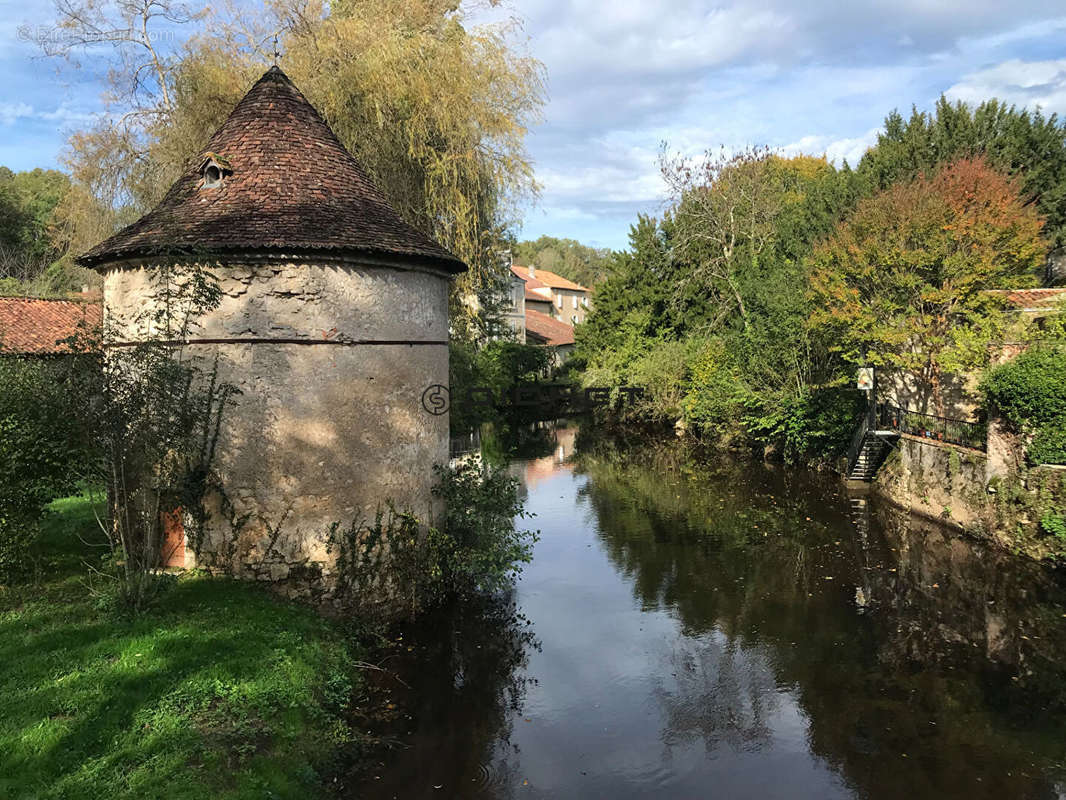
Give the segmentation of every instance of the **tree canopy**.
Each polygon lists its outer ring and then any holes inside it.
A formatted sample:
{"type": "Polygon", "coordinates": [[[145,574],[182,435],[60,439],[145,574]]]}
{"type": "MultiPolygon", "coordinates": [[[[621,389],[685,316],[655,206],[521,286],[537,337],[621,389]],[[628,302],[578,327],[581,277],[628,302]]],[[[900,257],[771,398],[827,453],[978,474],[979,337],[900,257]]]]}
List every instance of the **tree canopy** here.
{"type": "Polygon", "coordinates": [[[52,286],[49,281],[56,276],[49,273],[49,268],[61,254],[55,246],[55,209],[69,189],[69,181],[66,175],[56,170],[35,169],[16,173],[5,167],[0,167],[0,291],[29,291],[37,293],[70,288],[64,285],[52,286]]]}
{"type": "Polygon", "coordinates": [[[988,344],[997,336],[1002,321],[996,311],[998,301],[983,290],[1035,286],[1047,249],[1041,235],[1043,220],[1034,206],[1025,204],[1018,181],[992,169],[981,157],[954,161],[932,174],[897,184],[859,202],[853,213],[811,257],[812,323],[824,329],[848,362],[881,365],[923,375],[932,388],[934,402],[940,402],[938,392],[944,373],[983,365],[988,359],[988,344]]]}
{"type": "Polygon", "coordinates": [[[1018,109],[993,98],[973,107],[941,97],[932,112],[922,112],[914,108],[906,121],[896,110],[889,114],[875,146],[864,155],[856,170],[874,190],[884,189],[897,182],[909,180],[956,159],[982,157],[992,167],[1016,178],[1023,202],[1034,203],[1047,221],[1046,234],[1053,247],[1066,244],[1066,125],[1054,113],[1047,117],[1038,110],[1018,109]]]}

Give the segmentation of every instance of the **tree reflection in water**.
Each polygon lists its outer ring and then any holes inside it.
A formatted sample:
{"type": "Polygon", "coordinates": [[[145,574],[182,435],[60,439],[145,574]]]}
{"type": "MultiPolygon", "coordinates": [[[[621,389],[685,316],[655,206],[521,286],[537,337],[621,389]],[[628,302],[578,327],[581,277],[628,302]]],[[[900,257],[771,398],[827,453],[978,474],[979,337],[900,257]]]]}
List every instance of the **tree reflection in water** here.
{"type": "Polygon", "coordinates": [[[409,685],[397,692],[396,701],[403,714],[390,725],[378,725],[375,734],[397,745],[377,755],[388,768],[361,775],[363,764],[353,778],[360,787],[348,796],[366,798],[508,797],[515,782],[517,749],[511,744],[513,718],[520,713],[527,686],[534,681],[523,673],[529,650],[539,648],[530,622],[517,611],[512,596],[470,597],[431,613],[403,635],[404,640],[386,666],[409,685]]]}
{"type": "Polygon", "coordinates": [[[631,583],[644,608],[675,612],[683,630],[662,663],[664,679],[656,693],[665,720],[661,738],[666,748],[698,738],[710,753],[726,746],[735,751],[768,747],[780,693],[793,696],[806,717],[811,750],[835,768],[853,792],[865,797],[960,796],[1056,797],[1066,748],[1062,714],[1066,707],[1066,592],[1048,570],[916,519],[874,499],[857,505],[859,518],[847,523],[844,503],[811,502],[841,491],[828,481],[799,472],[722,461],[710,466],[678,448],[643,449],[639,458],[603,445],[586,449],[576,464],[588,478],[582,495],[594,510],[606,554],[631,583]]]}
{"type": "Polygon", "coordinates": [[[353,796],[372,798],[772,797],[951,798],[1055,798],[1066,793],[1066,592],[1054,572],[900,513],[868,496],[849,497],[831,476],[725,459],[678,445],[625,447],[579,435],[575,446],[573,431],[541,428],[521,439],[528,458],[509,467],[524,483],[542,538],[516,592],[517,604],[535,623],[542,651],[513,606],[490,603],[450,609],[404,637],[415,649],[391,664],[413,687],[398,703],[413,718],[393,731],[403,745],[388,755],[379,781],[370,776],[353,796]]]}

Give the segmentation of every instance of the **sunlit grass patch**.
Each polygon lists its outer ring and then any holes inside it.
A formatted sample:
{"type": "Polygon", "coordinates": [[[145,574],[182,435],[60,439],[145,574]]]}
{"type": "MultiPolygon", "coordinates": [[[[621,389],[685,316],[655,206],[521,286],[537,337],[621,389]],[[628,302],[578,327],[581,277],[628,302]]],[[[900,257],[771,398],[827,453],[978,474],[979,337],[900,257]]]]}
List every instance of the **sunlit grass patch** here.
{"type": "Polygon", "coordinates": [[[338,628],[311,610],[279,599],[252,585],[201,576],[182,577],[151,612],[132,619],[101,612],[85,585],[86,563],[99,558],[90,546],[100,538],[87,497],[57,501],[46,534],[48,568],[39,584],[7,588],[0,596],[0,798],[189,797],[304,797],[320,780],[320,770],[348,734],[341,717],[352,691],[353,652],[338,628]]]}

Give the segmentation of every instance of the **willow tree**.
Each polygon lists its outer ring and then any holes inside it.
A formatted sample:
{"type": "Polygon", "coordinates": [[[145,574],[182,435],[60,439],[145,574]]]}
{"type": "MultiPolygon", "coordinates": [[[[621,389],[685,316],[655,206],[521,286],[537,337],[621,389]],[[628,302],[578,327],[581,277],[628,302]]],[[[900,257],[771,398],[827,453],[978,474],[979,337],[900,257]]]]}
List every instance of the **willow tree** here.
{"type": "MultiPolygon", "coordinates": [[[[68,162],[77,188],[67,206],[68,234],[73,247],[87,245],[130,213],[150,209],[274,57],[276,35],[282,65],[406,220],[435,238],[471,265],[456,294],[489,291],[502,273],[495,255],[522,205],[537,191],[524,142],[529,126],[538,119],[544,96],[543,66],[515,46],[517,22],[471,26],[457,3],[444,0],[272,0],[252,13],[236,9],[208,14],[163,0],[124,0],[116,6],[128,19],[111,20],[109,30],[132,29],[133,36],[108,38],[116,53],[111,75],[114,115],[95,129],[77,134],[70,142],[68,162]],[[139,24],[164,26],[157,36],[136,34],[139,24]],[[144,44],[170,39],[167,49],[144,44]],[[142,6],[156,13],[139,16],[142,6]]],[[[61,0],[60,23],[70,31],[79,29],[100,4],[89,0],[73,12],[72,0],[61,0]]]]}

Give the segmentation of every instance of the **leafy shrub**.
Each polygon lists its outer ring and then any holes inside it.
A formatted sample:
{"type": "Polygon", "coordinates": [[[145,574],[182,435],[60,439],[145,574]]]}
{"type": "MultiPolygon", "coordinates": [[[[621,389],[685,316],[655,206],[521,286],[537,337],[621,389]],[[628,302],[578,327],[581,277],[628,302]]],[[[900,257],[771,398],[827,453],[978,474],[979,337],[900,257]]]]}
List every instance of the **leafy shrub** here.
{"type": "Polygon", "coordinates": [[[1048,512],[1041,519],[1040,524],[1043,531],[1062,539],[1066,539],[1066,515],[1060,513],[1048,512]]]}
{"type": "Polygon", "coordinates": [[[518,493],[518,482],[503,471],[488,471],[477,460],[466,460],[453,467],[435,467],[440,481],[433,493],[445,502],[446,508],[440,546],[443,555],[442,576],[446,593],[493,592],[505,588],[513,582],[521,571],[521,564],[530,562],[536,534],[516,528],[515,520],[528,517],[518,493]]]}
{"type": "Polygon", "coordinates": [[[690,343],[671,340],[653,340],[648,352],[634,359],[620,379],[604,385],[632,385],[644,388],[644,395],[631,407],[627,400],[623,410],[628,413],[635,413],[647,420],[673,422],[682,416],[682,404],[690,370],[693,347],[690,343]]]}
{"type": "Polygon", "coordinates": [[[73,379],[78,371],[93,371],[94,360],[59,362],[0,357],[0,581],[7,582],[28,570],[32,561],[32,550],[44,508],[55,497],[71,493],[86,470],[90,455],[73,412],[73,403],[84,403],[88,398],[70,396],[70,386],[86,385],[73,379]]]}
{"type": "Polygon", "coordinates": [[[994,405],[1012,425],[1021,432],[1034,434],[1028,450],[1028,457],[1033,463],[1066,464],[1066,354],[1056,347],[1030,349],[1015,359],[992,370],[980,385],[988,402],[994,405]]]}
{"type": "Polygon", "coordinates": [[[515,520],[526,516],[518,493],[518,483],[505,472],[490,472],[473,459],[452,467],[435,467],[440,481],[433,493],[446,503],[445,515],[438,527],[427,527],[413,515],[390,506],[377,514],[373,524],[333,525],[328,535],[329,549],[336,554],[337,595],[369,617],[414,616],[454,596],[496,592],[510,586],[531,557],[536,534],[516,529],[515,520]]]}
{"type": "Polygon", "coordinates": [[[743,399],[738,378],[738,369],[733,356],[722,339],[711,339],[702,343],[694,353],[691,365],[690,383],[684,399],[685,421],[705,430],[720,431],[737,423],[743,403],[743,399]]]}
{"type": "Polygon", "coordinates": [[[790,462],[801,460],[825,460],[841,454],[848,444],[864,402],[860,392],[848,386],[808,389],[790,397],[778,398],[768,403],[765,398],[754,398],[748,401],[743,421],[748,432],[755,440],[778,446],[784,458],[790,462]]]}
{"type": "Polygon", "coordinates": [[[1060,419],[1049,421],[1037,429],[1028,448],[1028,456],[1031,461],[1038,464],[1066,464],[1066,417],[1060,419]]]}
{"type": "Polygon", "coordinates": [[[1056,419],[1066,418],[1066,354],[1056,348],[1036,348],[1024,352],[1015,359],[992,370],[982,382],[981,389],[990,403],[994,404],[1003,416],[1020,429],[1039,426],[1056,419]]]}
{"type": "Polygon", "coordinates": [[[391,618],[395,616],[413,617],[426,607],[434,604],[441,593],[440,545],[441,537],[435,529],[423,531],[421,522],[411,514],[398,511],[390,505],[386,510],[380,510],[371,525],[355,523],[343,528],[336,522],[331,528],[327,538],[329,550],[336,554],[337,584],[335,588],[337,597],[369,619],[391,618]]]}

